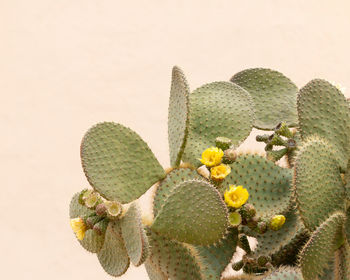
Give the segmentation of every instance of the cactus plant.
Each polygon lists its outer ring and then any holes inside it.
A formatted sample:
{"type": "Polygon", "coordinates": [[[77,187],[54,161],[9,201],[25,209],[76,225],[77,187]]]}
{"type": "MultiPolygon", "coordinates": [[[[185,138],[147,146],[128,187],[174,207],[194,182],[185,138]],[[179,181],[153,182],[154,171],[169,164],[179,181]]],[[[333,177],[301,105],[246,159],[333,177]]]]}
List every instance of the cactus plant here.
{"type": "Polygon", "coordinates": [[[168,121],[168,137],[171,168],[163,169],[148,146],[137,133],[122,125],[110,122],[99,123],[88,130],[81,143],[81,159],[84,172],[91,187],[74,195],[71,201],[69,213],[72,228],[79,242],[87,251],[96,254],[103,269],[112,276],[119,276],[125,273],[131,264],[137,266],[144,265],[151,280],[182,279],[212,280],[217,279],[314,280],[350,280],[350,108],[342,92],[335,86],[324,80],[313,80],[299,90],[291,80],[277,71],[260,68],[244,70],[234,75],[231,80],[208,83],[192,91],[182,70],[176,66],[172,69],[168,121]],[[266,144],[264,155],[237,150],[254,128],[265,131],[255,139],[266,144]],[[139,208],[138,199],[153,186],[152,214],[147,216],[139,208]],[[240,273],[234,276],[224,276],[224,271],[232,268],[240,273]],[[232,259],[240,249],[244,251],[242,259],[232,259]],[[257,243],[254,249],[250,241],[253,237],[257,243]],[[287,165],[279,164],[285,158],[287,165]]]}

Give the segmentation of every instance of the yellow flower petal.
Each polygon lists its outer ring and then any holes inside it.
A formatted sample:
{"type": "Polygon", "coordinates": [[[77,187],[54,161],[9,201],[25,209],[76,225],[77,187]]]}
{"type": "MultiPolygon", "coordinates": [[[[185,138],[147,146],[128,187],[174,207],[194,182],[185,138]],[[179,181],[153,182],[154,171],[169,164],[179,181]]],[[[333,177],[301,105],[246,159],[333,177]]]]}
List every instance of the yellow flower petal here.
{"type": "Polygon", "coordinates": [[[243,186],[239,186],[231,185],[230,186],[229,190],[226,190],[224,194],[225,201],[227,205],[234,208],[238,208],[245,204],[249,197],[249,193],[248,193],[247,189],[243,188],[243,186]]]}
{"type": "Polygon", "coordinates": [[[79,240],[83,240],[83,239],[85,235],[86,230],[86,226],[82,218],[78,217],[70,220],[70,224],[73,231],[76,235],[76,236],[79,240]]]}
{"type": "Polygon", "coordinates": [[[201,163],[202,163],[209,167],[212,167],[220,164],[224,154],[224,152],[220,149],[216,147],[211,147],[207,149],[202,153],[202,158],[200,159],[201,163]]]}
{"type": "Polygon", "coordinates": [[[211,168],[211,178],[214,180],[220,181],[224,179],[229,173],[230,175],[231,170],[230,166],[223,164],[221,164],[217,166],[211,168]]]}

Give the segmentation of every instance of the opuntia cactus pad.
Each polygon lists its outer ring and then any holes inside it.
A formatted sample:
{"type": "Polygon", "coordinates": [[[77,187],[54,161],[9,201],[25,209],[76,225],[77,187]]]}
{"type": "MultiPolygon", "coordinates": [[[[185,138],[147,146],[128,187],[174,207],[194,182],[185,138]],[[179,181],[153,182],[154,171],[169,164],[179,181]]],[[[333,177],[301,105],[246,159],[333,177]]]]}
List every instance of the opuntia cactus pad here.
{"type": "Polygon", "coordinates": [[[114,277],[123,275],[131,265],[138,266],[144,264],[150,280],[183,280],[187,279],[210,280],[229,279],[302,280],[350,280],[350,109],[342,91],[336,85],[316,78],[300,89],[286,76],[274,70],[259,68],[244,70],[232,76],[231,80],[210,82],[192,91],[181,68],[174,66],[170,90],[168,122],[169,153],[171,166],[164,170],[146,142],[133,130],[115,122],[102,122],[91,127],[84,136],[81,145],[81,160],[83,169],[90,186],[72,197],[69,212],[71,228],[79,243],[88,251],[95,254],[105,272],[114,277]],[[265,153],[259,154],[244,151],[239,147],[254,129],[261,130],[255,141],[265,144],[265,153]],[[139,198],[152,187],[152,213],[143,213],[138,204],[139,198]],[[222,273],[229,268],[239,273],[228,277],[222,273]],[[235,257],[239,252],[243,252],[243,258],[235,257]]]}

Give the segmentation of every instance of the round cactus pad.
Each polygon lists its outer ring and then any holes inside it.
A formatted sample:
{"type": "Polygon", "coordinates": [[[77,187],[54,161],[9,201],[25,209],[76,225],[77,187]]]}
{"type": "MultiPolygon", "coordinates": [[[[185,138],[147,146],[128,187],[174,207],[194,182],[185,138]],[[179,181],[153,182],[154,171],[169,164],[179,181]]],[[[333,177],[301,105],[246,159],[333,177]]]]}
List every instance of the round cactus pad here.
{"type": "Polygon", "coordinates": [[[281,73],[273,70],[260,68],[256,68],[252,69],[248,69],[235,74],[231,79],[231,81],[245,89],[253,98],[255,114],[255,118],[254,127],[261,129],[272,130],[278,123],[282,121],[286,122],[288,126],[296,126],[297,122],[297,113],[296,104],[298,89],[296,85],[288,78],[281,73]]]}
{"type": "Polygon", "coordinates": [[[87,178],[90,183],[101,195],[109,200],[116,200],[122,203],[128,203],[138,198],[143,194],[155,183],[165,176],[165,172],[146,143],[132,130],[121,125],[110,122],[106,122],[95,125],[84,136],[81,146],[81,155],[83,168],[87,178]]]}
{"type": "Polygon", "coordinates": [[[227,209],[218,191],[211,185],[207,182],[198,180],[191,180],[183,182],[176,187],[168,197],[163,206],[156,216],[151,229],[168,238],[187,243],[199,245],[209,245],[214,243],[223,237],[226,231],[228,225],[227,216],[227,209]]]}
{"type": "Polygon", "coordinates": [[[296,201],[300,216],[306,228],[312,231],[333,212],[344,208],[344,195],[345,191],[343,185],[342,179],[340,175],[339,166],[333,155],[331,146],[324,140],[315,136],[306,140],[300,148],[295,160],[294,177],[294,185],[296,201]]]}
{"type": "Polygon", "coordinates": [[[343,170],[346,170],[346,168],[350,154],[350,111],[345,98],[341,91],[327,81],[316,79],[311,81],[300,90],[297,103],[298,108],[299,124],[301,136],[303,140],[312,135],[317,135],[328,141],[332,145],[332,149],[336,159],[343,170]]]}
{"type": "Polygon", "coordinates": [[[191,163],[196,166],[200,164],[199,159],[203,151],[207,148],[215,144],[215,140],[218,136],[230,138],[233,144],[237,145],[244,141],[250,133],[252,129],[254,114],[252,106],[252,100],[249,94],[239,86],[229,82],[214,82],[200,87],[190,94],[190,99],[189,130],[183,160],[191,163]]]}

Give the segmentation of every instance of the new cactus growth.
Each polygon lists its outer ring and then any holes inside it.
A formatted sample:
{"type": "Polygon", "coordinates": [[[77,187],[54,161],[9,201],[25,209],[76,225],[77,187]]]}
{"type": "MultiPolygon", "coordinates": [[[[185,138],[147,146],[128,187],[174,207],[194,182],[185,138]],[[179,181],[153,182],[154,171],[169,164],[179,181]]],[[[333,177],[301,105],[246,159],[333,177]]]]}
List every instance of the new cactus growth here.
{"type": "Polygon", "coordinates": [[[150,280],[172,280],[193,279],[204,280],[227,279],[304,280],[350,280],[350,111],[348,102],[340,90],[327,81],[315,79],[299,90],[292,81],[279,72],[261,68],[244,70],[236,74],[228,81],[208,83],[191,92],[186,78],[180,67],[173,67],[168,120],[168,136],[171,168],[164,170],[148,146],[137,133],[122,125],[111,122],[99,123],[88,130],[81,143],[81,157],[83,169],[91,187],[74,195],[70,204],[70,224],[80,244],[88,251],[96,254],[103,269],[112,276],[122,276],[132,263],[135,267],[144,264],[150,280]],[[239,146],[248,136],[253,128],[264,130],[255,140],[265,143],[266,156],[238,151],[239,146]],[[145,219],[138,205],[138,200],[150,187],[154,186],[152,218],[145,219]],[[222,273],[228,268],[240,271],[240,275],[225,277],[222,273]],[[239,247],[244,250],[244,258],[232,260],[239,247]],[[249,242],[251,236],[258,242],[254,249],[249,242]],[[286,168],[279,164],[284,159],[288,163],[286,168]]]}

